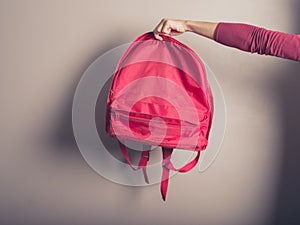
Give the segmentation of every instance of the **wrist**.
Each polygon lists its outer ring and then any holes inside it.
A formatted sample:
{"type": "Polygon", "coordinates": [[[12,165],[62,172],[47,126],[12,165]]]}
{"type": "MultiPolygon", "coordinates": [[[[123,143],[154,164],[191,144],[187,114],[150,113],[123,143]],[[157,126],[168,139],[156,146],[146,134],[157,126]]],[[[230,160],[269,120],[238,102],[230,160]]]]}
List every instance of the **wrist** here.
{"type": "Polygon", "coordinates": [[[193,32],[193,24],[191,20],[185,20],[183,23],[184,28],[186,32],[193,32]]]}

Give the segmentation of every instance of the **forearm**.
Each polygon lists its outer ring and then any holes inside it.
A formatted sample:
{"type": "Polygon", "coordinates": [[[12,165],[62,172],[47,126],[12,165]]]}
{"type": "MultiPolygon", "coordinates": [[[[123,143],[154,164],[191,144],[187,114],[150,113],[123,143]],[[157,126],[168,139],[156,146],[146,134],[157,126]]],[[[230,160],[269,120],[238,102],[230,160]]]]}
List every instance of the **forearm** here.
{"type": "Polygon", "coordinates": [[[218,24],[219,23],[209,22],[198,21],[194,21],[186,20],[185,23],[186,31],[192,32],[197,34],[208,38],[213,39],[214,37],[215,30],[218,24]]]}

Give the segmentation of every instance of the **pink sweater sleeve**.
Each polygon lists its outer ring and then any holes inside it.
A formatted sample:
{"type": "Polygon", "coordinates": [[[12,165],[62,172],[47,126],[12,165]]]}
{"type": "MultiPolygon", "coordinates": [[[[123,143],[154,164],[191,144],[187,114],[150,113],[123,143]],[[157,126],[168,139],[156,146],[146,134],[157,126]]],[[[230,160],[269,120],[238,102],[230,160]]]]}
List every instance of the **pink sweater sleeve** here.
{"type": "Polygon", "coordinates": [[[242,50],[248,52],[269,55],[300,61],[300,35],[284,33],[282,32],[273,31],[251,25],[246,24],[234,23],[219,23],[216,28],[214,35],[214,40],[222,44],[242,50]]]}

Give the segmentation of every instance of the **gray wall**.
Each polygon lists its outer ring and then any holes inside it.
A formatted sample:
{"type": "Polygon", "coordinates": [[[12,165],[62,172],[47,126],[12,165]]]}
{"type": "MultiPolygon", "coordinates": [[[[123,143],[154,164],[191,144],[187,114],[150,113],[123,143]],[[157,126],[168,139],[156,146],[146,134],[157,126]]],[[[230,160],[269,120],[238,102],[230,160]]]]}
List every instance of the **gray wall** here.
{"type": "Polygon", "coordinates": [[[1,148],[0,167],[0,224],[106,224],[145,224],[230,225],[300,224],[300,197],[299,193],[300,149],[298,132],[300,127],[298,99],[300,92],[299,64],[288,60],[249,54],[225,47],[211,41],[192,34],[184,34],[179,39],[197,51],[214,72],[223,90],[228,112],[226,133],[221,151],[214,163],[205,173],[199,173],[196,169],[186,175],[177,175],[172,179],[167,202],[163,203],[160,197],[158,185],[143,188],[122,186],[108,181],[93,171],[83,159],[73,138],[71,118],[71,109],[74,92],[82,73],[95,58],[111,48],[131,41],[139,35],[152,29],[162,17],[200,20],[245,22],[277,30],[295,33],[300,31],[299,4],[296,0],[260,0],[244,1],[236,0],[220,1],[214,0],[156,1],[131,0],[123,1],[46,1],[30,0],[8,1],[0,0],[0,100],[1,104],[0,131],[1,148]]]}

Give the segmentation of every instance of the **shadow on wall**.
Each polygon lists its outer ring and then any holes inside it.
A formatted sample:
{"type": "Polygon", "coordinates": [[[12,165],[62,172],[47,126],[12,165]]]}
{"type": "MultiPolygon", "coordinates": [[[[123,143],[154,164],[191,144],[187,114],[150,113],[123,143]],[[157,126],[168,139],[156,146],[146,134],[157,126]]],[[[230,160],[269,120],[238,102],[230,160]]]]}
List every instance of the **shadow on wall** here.
{"type": "Polygon", "coordinates": [[[73,132],[72,121],[72,110],[73,98],[78,84],[84,72],[93,61],[98,57],[113,48],[126,42],[125,40],[121,39],[120,35],[113,35],[107,38],[107,41],[100,41],[108,44],[98,49],[91,53],[91,57],[88,57],[86,61],[82,63],[78,70],[78,74],[74,75],[74,81],[71,85],[65,97],[64,108],[59,110],[61,110],[61,114],[60,112],[61,117],[57,119],[57,123],[54,126],[54,130],[50,131],[50,135],[47,138],[46,143],[50,145],[56,147],[53,149],[57,149],[57,152],[54,152],[54,154],[59,154],[59,156],[66,155],[76,155],[80,156],[80,152],[77,147],[73,132]]]}
{"type": "MultiPolygon", "coordinates": [[[[105,47],[95,52],[93,57],[88,58],[87,62],[82,65],[80,69],[78,74],[75,76],[76,80],[69,89],[68,95],[65,102],[61,115],[53,131],[51,132],[50,143],[57,151],[53,154],[56,154],[60,156],[64,155],[71,156],[77,156],[81,160],[82,160],[80,152],[77,146],[76,141],[74,137],[72,121],[72,108],[73,100],[77,85],[80,81],[80,79],[89,65],[100,56],[106,52],[120,45],[125,43],[125,41],[120,39],[120,35],[113,35],[112,34],[113,38],[108,38],[105,43],[107,43],[105,47]]],[[[119,149],[118,143],[115,138],[112,138],[107,135],[105,131],[106,111],[106,104],[109,88],[112,81],[112,76],[104,85],[99,94],[96,105],[95,110],[95,121],[99,137],[106,148],[107,151],[111,154],[117,159],[125,163],[127,163],[119,149]]],[[[129,151],[128,153],[132,161],[133,165],[137,165],[140,157],[140,151],[129,151]]],[[[101,85],[98,86],[101,88],[101,85]]]]}
{"type": "MultiPolygon", "coordinates": [[[[300,146],[300,106],[299,102],[300,90],[300,62],[295,62],[290,64],[289,68],[282,72],[283,77],[276,88],[278,95],[279,104],[282,111],[282,121],[280,121],[282,129],[282,136],[281,169],[279,176],[279,183],[277,199],[275,199],[275,209],[271,225],[281,225],[285,224],[292,225],[300,225],[300,146]]],[[[294,1],[292,7],[297,12],[293,12],[295,16],[295,23],[298,27],[295,28],[295,32],[299,34],[300,32],[300,1],[294,1]]]]}

